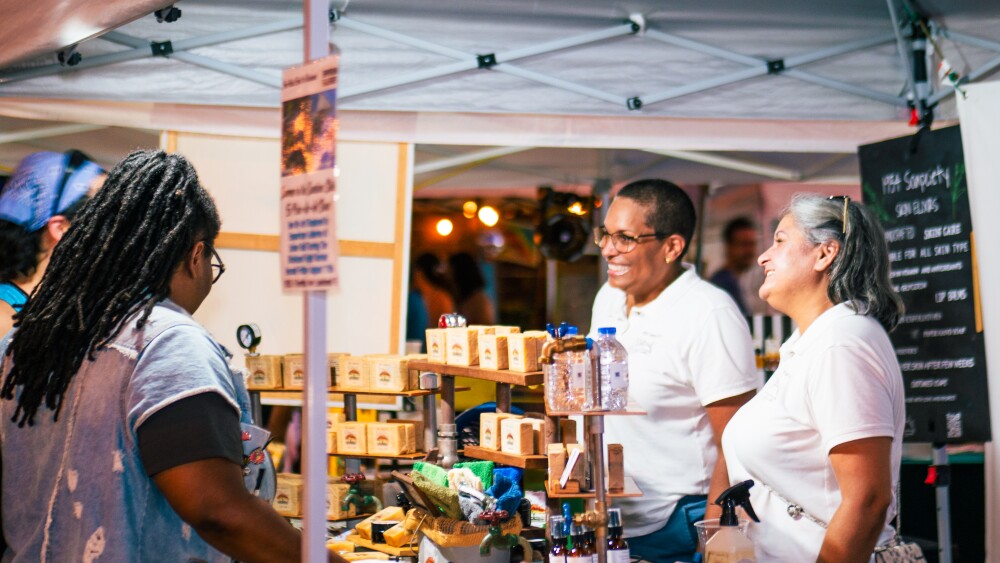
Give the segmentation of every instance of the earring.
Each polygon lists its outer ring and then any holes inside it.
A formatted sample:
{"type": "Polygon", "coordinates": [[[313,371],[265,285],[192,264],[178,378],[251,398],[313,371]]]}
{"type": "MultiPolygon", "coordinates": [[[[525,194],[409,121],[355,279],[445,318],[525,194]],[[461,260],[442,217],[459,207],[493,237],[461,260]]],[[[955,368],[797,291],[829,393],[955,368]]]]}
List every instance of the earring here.
{"type": "Polygon", "coordinates": [[[670,264],[672,261],[669,257],[665,259],[665,263],[668,264],[670,264]]]}

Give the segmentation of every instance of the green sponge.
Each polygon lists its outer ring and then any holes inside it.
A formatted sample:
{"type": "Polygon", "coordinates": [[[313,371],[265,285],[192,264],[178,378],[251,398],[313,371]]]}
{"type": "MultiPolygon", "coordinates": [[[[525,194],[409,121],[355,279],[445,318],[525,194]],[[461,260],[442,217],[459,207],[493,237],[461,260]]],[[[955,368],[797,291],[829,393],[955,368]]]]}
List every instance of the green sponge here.
{"type": "Polygon", "coordinates": [[[429,481],[442,487],[448,487],[447,471],[440,467],[431,463],[423,462],[415,462],[413,470],[425,476],[429,481]]]}
{"type": "Polygon", "coordinates": [[[467,468],[482,481],[483,490],[489,489],[493,484],[494,471],[495,467],[495,463],[491,461],[476,461],[474,462],[463,462],[454,464],[453,468],[467,468]]]}

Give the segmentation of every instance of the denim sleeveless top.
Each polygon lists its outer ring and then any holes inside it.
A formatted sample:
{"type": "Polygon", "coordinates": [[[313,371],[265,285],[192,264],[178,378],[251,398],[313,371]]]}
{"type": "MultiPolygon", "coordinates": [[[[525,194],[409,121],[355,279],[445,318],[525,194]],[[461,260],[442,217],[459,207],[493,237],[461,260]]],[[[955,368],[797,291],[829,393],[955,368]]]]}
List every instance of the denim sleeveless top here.
{"type": "MultiPolygon", "coordinates": [[[[3,463],[2,524],[8,546],[2,561],[215,561],[228,563],[232,560],[210,546],[178,516],[142,467],[136,429],[155,412],[181,399],[205,392],[216,392],[239,411],[245,455],[265,444],[267,433],[251,424],[249,399],[242,372],[229,368],[227,351],[183,309],[167,299],[156,306],[142,329],[136,329],[133,317],[109,346],[96,353],[94,362],[85,360],[66,391],[58,421],[53,421],[52,411],[40,407],[33,426],[18,427],[11,420],[17,401],[0,399],[0,435],[3,463]]],[[[244,469],[244,481],[251,491],[258,481],[258,472],[265,472],[260,497],[273,497],[274,477],[269,457],[244,469]]],[[[10,371],[11,357],[4,357],[6,342],[0,342],[3,378],[10,371]]]]}

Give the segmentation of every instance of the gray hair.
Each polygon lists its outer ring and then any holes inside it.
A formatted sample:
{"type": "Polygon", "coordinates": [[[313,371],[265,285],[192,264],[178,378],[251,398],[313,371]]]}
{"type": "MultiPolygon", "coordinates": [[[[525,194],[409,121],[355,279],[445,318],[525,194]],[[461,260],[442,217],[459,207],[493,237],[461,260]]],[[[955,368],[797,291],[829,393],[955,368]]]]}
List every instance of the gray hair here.
{"type": "Polygon", "coordinates": [[[827,198],[813,194],[796,194],[782,215],[790,215],[810,243],[821,244],[836,239],[840,244],[840,250],[828,270],[830,278],[827,295],[834,304],[848,302],[856,312],[876,318],[888,332],[895,328],[904,310],[903,302],[892,286],[889,275],[890,265],[883,228],[873,213],[862,204],[841,198],[827,198]],[[845,201],[847,201],[845,226],[845,201]]]}

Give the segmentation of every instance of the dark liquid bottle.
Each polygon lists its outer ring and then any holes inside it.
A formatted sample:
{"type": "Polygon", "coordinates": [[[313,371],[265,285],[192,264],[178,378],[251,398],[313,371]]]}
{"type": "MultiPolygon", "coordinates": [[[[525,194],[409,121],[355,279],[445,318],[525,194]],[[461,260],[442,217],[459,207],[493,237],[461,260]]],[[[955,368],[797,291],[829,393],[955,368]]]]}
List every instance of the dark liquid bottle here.
{"type": "Polygon", "coordinates": [[[623,536],[623,528],[619,509],[608,509],[608,530],[609,536],[607,542],[607,563],[628,563],[630,560],[630,553],[628,545],[623,536]]]}
{"type": "Polygon", "coordinates": [[[565,563],[568,551],[566,533],[564,525],[564,518],[561,516],[551,516],[549,521],[550,523],[550,533],[552,540],[552,547],[549,553],[548,561],[551,563],[565,563]]]}
{"type": "Polygon", "coordinates": [[[571,536],[572,542],[572,546],[568,553],[566,559],[567,563],[592,563],[594,552],[587,543],[585,532],[582,526],[575,524],[572,527],[572,532],[571,536]]]}

